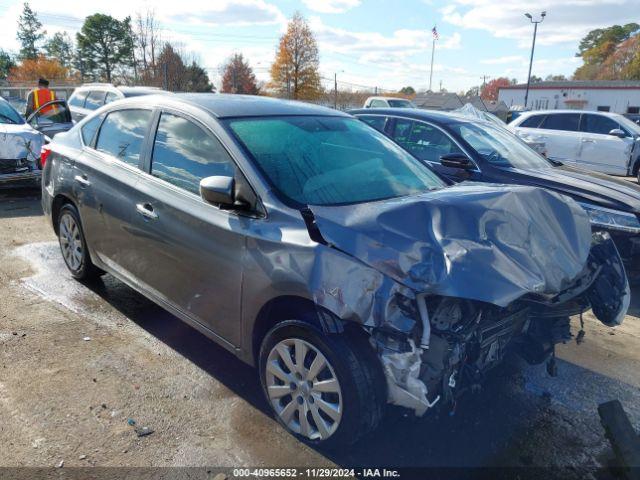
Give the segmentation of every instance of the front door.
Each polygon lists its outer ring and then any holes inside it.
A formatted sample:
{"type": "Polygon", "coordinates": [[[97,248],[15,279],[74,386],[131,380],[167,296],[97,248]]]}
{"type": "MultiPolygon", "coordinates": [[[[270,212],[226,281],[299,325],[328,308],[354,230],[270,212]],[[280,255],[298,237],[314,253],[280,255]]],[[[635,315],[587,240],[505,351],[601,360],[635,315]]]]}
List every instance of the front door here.
{"type": "Polygon", "coordinates": [[[616,175],[627,175],[634,140],[631,136],[623,138],[608,134],[613,130],[620,129],[620,124],[608,116],[593,114],[583,114],[581,128],[582,132],[579,159],[579,165],[588,169],[604,173],[616,175]]]}
{"type": "Polygon", "coordinates": [[[240,345],[240,311],[243,256],[245,252],[245,232],[248,222],[255,221],[221,209],[202,200],[199,195],[199,183],[202,178],[219,175],[236,176],[236,168],[232,159],[220,142],[206,127],[194,120],[177,113],[162,112],[159,121],[146,176],[137,186],[135,199],[136,211],[131,248],[137,259],[136,277],[156,296],[234,345],[240,345]]]}

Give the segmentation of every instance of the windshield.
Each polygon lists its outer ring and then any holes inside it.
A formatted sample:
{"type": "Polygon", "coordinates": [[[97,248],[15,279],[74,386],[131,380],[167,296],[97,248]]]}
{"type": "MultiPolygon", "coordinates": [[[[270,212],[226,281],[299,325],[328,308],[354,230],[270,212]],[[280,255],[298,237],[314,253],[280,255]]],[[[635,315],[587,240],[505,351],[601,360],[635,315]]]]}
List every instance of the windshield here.
{"type": "Polygon", "coordinates": [[[25,122],[20,115],[9,103],[2,99],[0,101],[0,124],[22,124],[25,122]]]}
{"type": "Polygon", "coordinates": [[[627,129],[635,136],[636,136],[640,135],[640,125],[639,125],[633,121],[623,116],[620,116],[620,125],[627,129]]]}
{"type": "Polygon", "coordinates": [[[461,137],[482,157],[488,162],[496,166],[512,168],[529,169],[551,168],[550,162],[534,151],[514,135],[505,129],[485,122],[461,123],[451,125],[450,128],[461,137]]]}
{"type": "Polygon", "coordinates": [[[443,182],[431,171],[383,135],[360,121],[351,118],[296,116],[237,119],[227,121],[231,130],[248,151],[255,162],[272,184],[284,197],[299,204],[312,205],[332,205],[365,202],[417,194],[444,186],[443,182]]]}
{"type": "Polygon", "coordinates": [[[389,99],[388,102],[389,106],[395,108],[416,108],[414,104],[411,102],[407,100],[399,100],[389,99]]]}

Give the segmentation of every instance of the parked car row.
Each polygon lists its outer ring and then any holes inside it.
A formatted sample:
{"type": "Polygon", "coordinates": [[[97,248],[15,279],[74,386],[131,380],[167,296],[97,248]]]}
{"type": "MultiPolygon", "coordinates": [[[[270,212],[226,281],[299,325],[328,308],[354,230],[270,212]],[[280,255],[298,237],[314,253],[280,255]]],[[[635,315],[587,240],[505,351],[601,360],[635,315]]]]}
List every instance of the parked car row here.
{"type": "Polygon", "coordinates": [[[265,397],[279,423],[304,442],[331,447],[352,443],[380,423],[386,402],[407,408],[422,416],[429,409],[451,410],[461,394],[480,385],[486,374],[513,350],[532,363],[548,362],[553,374],[554,346],[571,338],[569,316],[590,310],[607,326],[619,325],[628,309],[630,293],[623,263],[607,230],[639,233],[634,189],[613,196],[613,184],[542,158],[504,129],[475,120],[408,109],[362,110],[347,114],[307,104],[240,95],[181,94],[130,98],[100,107],[47,146],[43,154],[42,205],[59,240],[62,256],[72,276],[82,281],[109,272],[258,369],[265,397]]]}

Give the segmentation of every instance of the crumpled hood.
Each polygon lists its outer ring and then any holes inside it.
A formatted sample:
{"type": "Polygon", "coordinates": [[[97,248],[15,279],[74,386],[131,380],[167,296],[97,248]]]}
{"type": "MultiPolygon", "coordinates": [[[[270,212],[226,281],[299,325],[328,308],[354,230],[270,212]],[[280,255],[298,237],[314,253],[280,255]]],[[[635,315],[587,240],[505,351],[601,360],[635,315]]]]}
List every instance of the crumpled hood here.
{"type": "Polygon", "coordinates": [[[31,162],[35,162],[39,157],[44,138],[43,134],[34,129],[26,123],[21,125],[9,124],[0,124],[0,159],[17,159],[26,158],[31,162]]]}
{"type": "Polygon", "coordinates": [[[466,183],[416,196],[355,205],[326,207],[310,206],[321,234],[327,242],[417,292],[464,298],[487,302],[504,307],[527,293],[555,294],[567,288],[584,269],[590,251],[591,231],[587,214],[573,200],[556,193],[535,187],[494,185],[466,183]]]}

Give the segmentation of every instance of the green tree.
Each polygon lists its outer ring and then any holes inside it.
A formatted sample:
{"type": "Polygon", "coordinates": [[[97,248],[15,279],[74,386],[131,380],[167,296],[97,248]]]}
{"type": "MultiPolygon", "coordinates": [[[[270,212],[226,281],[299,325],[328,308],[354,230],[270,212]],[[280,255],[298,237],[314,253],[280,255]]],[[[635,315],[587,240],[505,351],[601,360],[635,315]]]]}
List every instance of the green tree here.
{"type": "Polygon", "coordinates": [[[45,36],[46,32],[42,30],[42,25],[36,14],[31,8],[28,2],[24,2],[23,11],[19,18],[18,24],[17,37],[20,42],[21,46],[19,55],[21,59],[36,59],[40,50],[39,44],[45,36]]]}
{"type": "Polygon", "coordinates": [[[11,69],[16,66],[11,55],[7,52],[0,48],[0,79],[6,79],[8,76],[11,69]]]}
{"type": "Polygon", "coordinates": [[[415,95],[415,89],[411,86],[407,86],[402,88],[399,90],[399,93],[406,95],[415,95]]]}
{"type": "Polygon", "coordinates": [[[209,78],[205,70],[194,60],[186,70],[186,91],[195,92],[211,92],[214,87],[209,78]]]}
{"type": "MultiPolygon", "coordinates": [[[[579,52],[575,55],[582,57],[587,52],[601,46],[606,43],[610,43],[616,45],[631,37],[636,32],[640,30],[640,26],[636,23],[629,23],[623,26],[617,25],[602,29],[596,29],[589,32],[581,41],[579,45],[579,52]]],[[[598,60],[603,61],[604,57],[598,60]]]]}
{"type": "Polygon", "coordinates": [[[67,33],[56,32],[47,42],[44,47],[45,50],[48,57],[55,59],[63,66],[67,68],[71,67],[74,59],[74,45],[72,39],[67,33]]]}
{"type": "Polygon", "coordinates": [[[130,68],[132,60],[133,40],[131,36],[130,17],[126,18],[122,21],[108,15],[97,13],[86,18],[81,30],[77,35],[78,53],[78,60],[82,74],[112,82],[115,73],[122,69],[130,68]]]}

